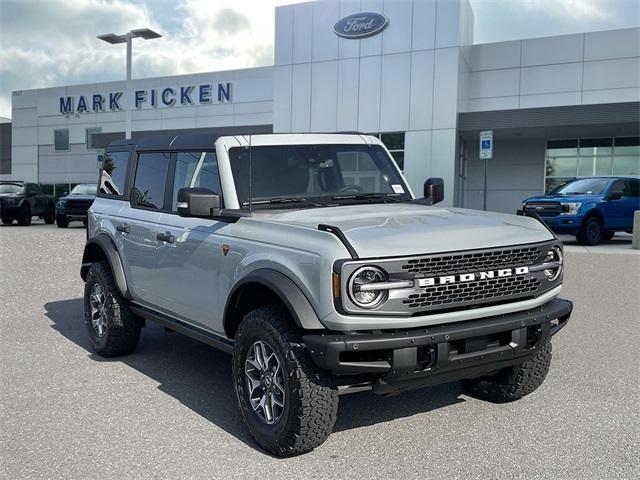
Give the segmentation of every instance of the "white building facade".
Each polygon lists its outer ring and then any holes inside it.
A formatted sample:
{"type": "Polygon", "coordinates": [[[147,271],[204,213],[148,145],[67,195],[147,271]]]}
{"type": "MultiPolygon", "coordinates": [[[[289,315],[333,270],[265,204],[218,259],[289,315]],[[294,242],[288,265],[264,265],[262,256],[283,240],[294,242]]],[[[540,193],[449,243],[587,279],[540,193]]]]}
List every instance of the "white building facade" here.
{"type": "Polygon", "coordinates": [[[276,8],[274,67],[134,80],[130,99],[126,99],[124,81],[13,92],[11,171],[0,174],[0,178],[36,181],[57,194],[74,183],[96,181],[96,157],[110,140],[124,137],[125,107],[130,100],[134,138],[163,133],[202,131],[221,135],[276,132],[359,132],[380,135],[417,193],[426,177],[444,177],[447,204],[481,209],[484,202],[484,165],[478,158],[478,136],[481,129],[494,131],[494,157],[488,162],[487,209],[512,213],[525,197],[539,193],[568,178],[598,174],[640,173],[640,28],[473,45],[473,13],[467,0],[319,0],[276,8]]]}

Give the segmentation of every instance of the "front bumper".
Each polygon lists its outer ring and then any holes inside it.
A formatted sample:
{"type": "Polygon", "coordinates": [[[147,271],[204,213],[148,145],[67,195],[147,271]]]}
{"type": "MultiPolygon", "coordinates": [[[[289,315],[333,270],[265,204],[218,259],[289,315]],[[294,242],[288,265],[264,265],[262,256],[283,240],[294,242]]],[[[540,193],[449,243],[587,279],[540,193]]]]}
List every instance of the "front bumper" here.
{"type": "Polygon", "coordinates": [[[554,299],[534,309],[480,319],[431,327],[402,330],[387,333],[345,334],[320,334],[304,335],[303,340],[314,362],[318,367],[339,375],[352,376],[366,374],[372,379],[372,388],[375,393],[388,394],[468,378],[475,378],[500,369],[523,362],[534,356],[539,347],[566,325],[572,310],[572,303],[566,300],[554,299]]]}
{"type": "Polygon", "coordinates": [[[87,209],[78,208],[68,209],[56,207],[56,216],[61,217],[65,217],[70,220],[86,220],[88,215],[87,209]]]}
{"type": "MultiPolygon", "coordinates": [[[[583,219],[583,215],[565,215],[545,216],[539,215],[539,219],[553,231],[557,233],[570,234],[575,234],[580,228],[583,219]]],[[[522,209],[515,212],[519,215],[523,215],[522,209]]]]}
{"type": "Polygon", "coordinates": [[[4,204],[0,204],[0,215],[10,217],[15,216],[19,216],[22,212],[23,208],[23,204],[21,201],[20,203],[4,204]]]}

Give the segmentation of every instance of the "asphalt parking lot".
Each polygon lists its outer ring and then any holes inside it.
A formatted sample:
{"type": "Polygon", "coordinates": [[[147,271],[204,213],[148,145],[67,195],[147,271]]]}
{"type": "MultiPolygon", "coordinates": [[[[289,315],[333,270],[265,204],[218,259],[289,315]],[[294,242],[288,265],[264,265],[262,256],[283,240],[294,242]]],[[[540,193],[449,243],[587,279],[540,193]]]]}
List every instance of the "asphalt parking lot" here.
{"type": "Polygon", "coordinates": [[[525,478],[564,479],[639,478],[640,466],[640,354],[640,252],[630,250],[630,237],[623,237],[591,250],[573,246],[567,247],[564,297],[576,302],[572,321],[554,340],[554,360],[547,381],[537,392],[514,404],[494,405],[465,396],[457,383],[385,398],[366,393],[342,397],[335,432],[324,445],[308,455],[282,460],[267,455],[257,448],[243,427],[235,402],[230,373],[230,357],[213,349],[152,325],[145,329],[137,353],[120,359],[104,360],[91,353],[82,322],[82,282],[78,272],[85,235],[83,226],[63,230],[37,223],[30,227],[0,226],[0,477],[10,479],[44,478],[123,479],[152,478],[279,478],[525,478]]]}

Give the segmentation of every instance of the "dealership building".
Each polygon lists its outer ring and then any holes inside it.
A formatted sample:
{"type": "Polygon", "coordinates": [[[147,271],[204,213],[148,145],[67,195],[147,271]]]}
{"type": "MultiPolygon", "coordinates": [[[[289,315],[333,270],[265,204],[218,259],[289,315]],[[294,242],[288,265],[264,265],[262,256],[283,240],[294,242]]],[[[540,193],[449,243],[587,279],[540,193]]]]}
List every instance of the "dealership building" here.
{"type": "Polygon", "coordinates": [[[486,205],[489,210],[513,212],[523,199],[577,176],[640,173],[640,28],[585,33],[473,45],[473,12],[467,0],[320,0],[275,8],[274,66],[134,80],[128,96],[124,80],[12,92],[11,160],[3,161],[0,179],[38,181],[48,193],[63,194],[75,183],[97,181],[97,159],[106,144],[125,135],[125,108],[131,104],[133,138],[163,133],[206,132],[220,135],[277,132],[361,132],[381,136],[416,192],[420,193],[426,177],[444,177],[447,204],[482,209],[485,201],[484,162],[479,159],[479,132],[493,131],[493,157],[487,161],[486,205]]]}

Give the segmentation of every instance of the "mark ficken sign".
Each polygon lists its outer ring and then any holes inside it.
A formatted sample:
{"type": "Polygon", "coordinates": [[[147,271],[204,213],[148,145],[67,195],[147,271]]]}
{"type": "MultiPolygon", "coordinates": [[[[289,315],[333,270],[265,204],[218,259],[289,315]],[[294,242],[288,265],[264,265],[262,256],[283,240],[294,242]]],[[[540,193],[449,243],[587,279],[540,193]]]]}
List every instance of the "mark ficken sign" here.
{"type": "MultiPolygon", "coordinates": [[[[203,105],[232,102],[232,83],[225,83],[192,85],[176,87],[168,87],[157,89],[141,89],[133,91],[132,105],[137,109],[148,107],[154,108],[161,107],[203,105]]],[[[96,113],[110,111],[120,111],[124,109],[124,92],[97,93],[91,95],[69,96],[59,97],[59,110],[62,115],[89,113],[96,113]]]]}

